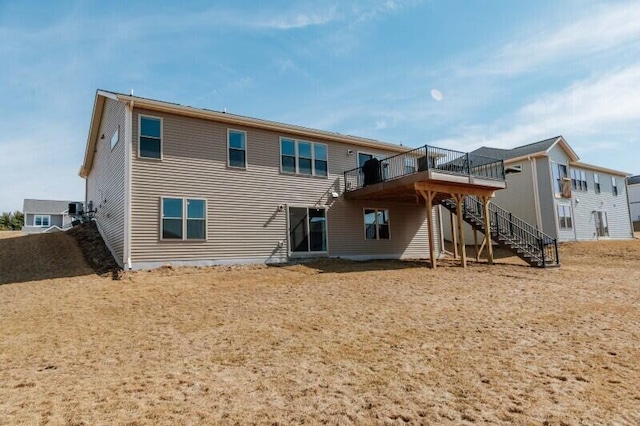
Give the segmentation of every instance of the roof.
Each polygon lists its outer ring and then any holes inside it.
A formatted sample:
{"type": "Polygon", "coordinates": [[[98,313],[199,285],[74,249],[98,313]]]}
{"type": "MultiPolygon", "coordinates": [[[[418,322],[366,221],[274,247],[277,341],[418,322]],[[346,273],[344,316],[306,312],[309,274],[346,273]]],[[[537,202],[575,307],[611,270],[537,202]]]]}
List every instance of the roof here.
{"type": "Polygon", "coordinates": [[[640,184],[640,175],[635,175],[637,176],[632,176],[628,178],[628,185],[640,184]]]}
{"type": "Polygon", "coordinates": [[[102,90],[98,90],[96,94],[85,152],[84,161],[79,173],[83,177],[87,177],[92,167],[104,104],[107,98],[126,103],[140,108],[217,121],[219,122],[287,133],[291,135],[322,139],[326,141],[342,142],[364,147],[384,150],[396,153],[401,153],[412,149],[408,147],[367,138],[326,131],[305,127],[222,112],[182,105],[178,104],[102,90]]]}
{"type": "MultiPolygon", "coordinates": [[[[486,147],[479,148],[471,152],[474,154],[487,157],[491,157],[504,160],[508,160],[516,158],[525,157],[531,155],[547,153],[549,149],[557,143],[563,141],[568,146],[561,135],[555,137],[551,138],[525,145],[509,149],[505,149],[486,147]]],[[[570,153],[574,154],[572,149],[570,153]]],[[[576,154],[576,160],[578,159],[576,154]]]]}
{"type": "Polygon", "coordinates": [[[65,213],[68,209],[68,204],[75,201],[53,200],[46,200],[28,199],[24,199],[23,210],[24,214],[28,213],[43,214],[60,214],[65,213]]]}

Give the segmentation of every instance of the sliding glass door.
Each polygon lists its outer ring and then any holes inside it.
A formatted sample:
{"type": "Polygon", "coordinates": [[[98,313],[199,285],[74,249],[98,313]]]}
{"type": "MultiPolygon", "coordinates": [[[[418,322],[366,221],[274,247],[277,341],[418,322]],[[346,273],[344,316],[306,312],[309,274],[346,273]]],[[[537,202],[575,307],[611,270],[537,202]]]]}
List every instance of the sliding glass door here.
{"type": "Polygon", "coordinates": [[[327,241],[326,210],[322,208],[293,207],[289,207],[289,248],[292,253],[322,253],[327,251],[327,241]]]}

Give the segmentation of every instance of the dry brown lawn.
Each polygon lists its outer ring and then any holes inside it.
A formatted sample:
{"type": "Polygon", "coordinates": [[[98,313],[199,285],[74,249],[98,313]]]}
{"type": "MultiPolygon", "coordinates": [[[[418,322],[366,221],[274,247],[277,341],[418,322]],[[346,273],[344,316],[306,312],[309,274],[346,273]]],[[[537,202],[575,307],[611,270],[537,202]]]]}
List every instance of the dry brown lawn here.
{"type": "Polygon", "coordinates": [[[124,274],[120,282],[95,275],[80,259],[76,245],[64,235],[56,234],[45,242],[29,237],[0,240],[0,296],[0,424],[297,424],[301,423],[474,424],[640,424],[640,241],[563,244],[561,269],[543,270],[512,264],[471,264],[466,271],[450,262],[433,271],[420,263],[327,261],[281,267],[181,268],[124,274]],[[14,251],[30,249],[32,254],[49,240],[74,261],[57,273],[54,266],[39,268],[42,279],[16,263],[46,261],[44,252],[16,259],[14,251]]]}

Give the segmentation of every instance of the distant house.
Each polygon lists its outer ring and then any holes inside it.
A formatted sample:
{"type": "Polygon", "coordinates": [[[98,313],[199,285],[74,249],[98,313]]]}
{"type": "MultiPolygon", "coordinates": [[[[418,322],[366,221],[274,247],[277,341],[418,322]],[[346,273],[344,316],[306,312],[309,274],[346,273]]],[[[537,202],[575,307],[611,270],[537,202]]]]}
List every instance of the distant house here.
{"type": "Polygon", "coordinates": [[[561,135],[549,139],[511,149],[502,149],[483,147],[471,152],[476,155],[503,159],[507,175],[507,189],[497,192],[492,202],[519,217],[560,242],[565,241],[593,240],[602,238],[619,239],[633,238],[628,202],[626,173],[595,165],[580,162],[578,156],[561,135]]]}
{"type": "Polygon", "coordinates": [[[438,203],[455,198],[460,207],[464,196],[476,196],[486,208],[493,193],[505,187],[503,161],[485,159],[481,167],[470,167],[465,153],[428,146],[413,149],[374,140],[100,90],[96,95],[80,176],[86,179],[86,205],[91,204],[97,226],[118,263],[126,269],[154,268],[164,264],[199,265],[260,262],[273,263],[312,256],[338,257],[358,260],[389,258],[430,258],[432,266],[443,251],[438,203]]]}
{"type": "Polygon", "coordinates": [[[23,204],[24,224],[22,231],[27,234],[50,232],[55,232],[65,230],[71,226],[71,218],[68,214],[68,204],[73,201],[51,200],[47,200],[25,199],[23,204]]]}
{"type": "Polygon", "coordinates": [[[631,219],[633,222],[635,232],[640,232],[640,175],[628,177],[627,183],[628,189],[629,204],[631,219]]]}

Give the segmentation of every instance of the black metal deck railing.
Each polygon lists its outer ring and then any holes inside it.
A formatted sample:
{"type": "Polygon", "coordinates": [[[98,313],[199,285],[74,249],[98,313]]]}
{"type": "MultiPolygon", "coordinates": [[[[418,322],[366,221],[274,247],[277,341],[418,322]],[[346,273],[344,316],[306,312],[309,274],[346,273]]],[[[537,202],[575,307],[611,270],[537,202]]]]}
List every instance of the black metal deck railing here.
{"type": "Polygon", "coordinates": [[[426,145],[415,149],[379,160],[369,161],[360,167],[344,172],[345,192],[352,191],[368,185],[387,181],[423,171],[433,170],[454,175],[471,176],[492,180],[505,181],[504,164],[503,160],[426,145]]]}
{"type": "MultiPolygon", "coordinates": [[[[557,240],[539,230],[533,226],[509,212],[490,202],[489,209],[491,232],[496,233],[497,237],[510,241],[517,245],[519,249],[531,254],[535,261],[539,262],[542,267],[554,265],[559,265],[559,257],[557,240]]],[[[483,218],[482,204],[475,196],[466,196],[464,202],[464,213],[475,218],[482,224],[483,218]]]]}

